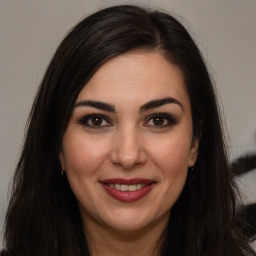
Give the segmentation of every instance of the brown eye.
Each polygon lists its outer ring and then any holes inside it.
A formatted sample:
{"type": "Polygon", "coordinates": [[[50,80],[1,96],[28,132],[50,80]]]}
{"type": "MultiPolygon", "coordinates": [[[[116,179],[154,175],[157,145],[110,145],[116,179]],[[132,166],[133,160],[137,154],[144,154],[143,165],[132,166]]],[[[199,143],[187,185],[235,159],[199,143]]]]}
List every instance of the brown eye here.
{"type": "Polygon", "coordinates": [[[165,118],[161,116],[157,116],[153,118],[152,119],[153,124],[158,126],[159,125],[164,125],[166,120],[165,119],[165,118]]]}
{"type": "Polygon", "coordinates": [[[162,128],[174,125],[178,123],[176,119],[174,117],[167,113],[158,113],[150,115],[147,121],[144,125],[145,126],[151,127],[154,128],[162,128]]]}
{"type": "Polygon", "coordinates": [[[99,114],[90,114],[80,119],[79,122],[80,123],[85,126],[91,128],[95,129],[100,128],[106,127],[108,126],[112,126],[112,125],[106,116],[99,114]]]}
{"type": "Polygon", "coordinates": [[[95,126],[99,126],[102,125],[103,121],[103,118],[101,117],[96,116],[96,117],[91,118],[91,122],[90,120],[91,125],[95,126]]]}

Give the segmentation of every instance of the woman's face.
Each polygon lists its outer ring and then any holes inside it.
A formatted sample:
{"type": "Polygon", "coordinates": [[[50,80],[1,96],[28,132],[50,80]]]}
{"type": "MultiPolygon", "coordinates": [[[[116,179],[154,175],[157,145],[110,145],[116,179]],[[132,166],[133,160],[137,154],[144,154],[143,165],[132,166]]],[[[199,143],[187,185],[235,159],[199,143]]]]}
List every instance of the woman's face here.
{"type": "Polygon", "coordinates": [[[165,226],[168,220],[170,210],[181,193],[187,176],[188,168],[194,164],[197,156],[198,140],[193,139],[191,109],[189,99],[180,69],[166,60],[158,51],[151,52],[131,52],[114,58],[105,63],[94,75],[81,91],[78,97],[70,120],[64,135],[60,157],[62,167],[66,172],[69,183],[77,199],[83,221],[86,227],[107,229],[123,231],[133,231],[155,226],[165,226]]]}

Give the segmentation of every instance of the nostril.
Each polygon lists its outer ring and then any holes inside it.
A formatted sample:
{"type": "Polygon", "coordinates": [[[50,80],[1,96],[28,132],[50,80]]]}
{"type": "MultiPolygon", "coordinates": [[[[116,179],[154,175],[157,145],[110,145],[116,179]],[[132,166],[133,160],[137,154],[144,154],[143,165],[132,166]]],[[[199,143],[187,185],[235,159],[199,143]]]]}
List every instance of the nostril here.
{"type": "Polygon", "coordinates": [[[123,168],[128,170],[133,168],[138,165],[145,163],[146,157],[146,155],[144,149],[144,143],[142,143],[141,138],[136,135],[134,135],[135,131],[127,131],[127,130],[122,132],[122,134],[117,134],[115,138],[114,139],[112,147],[111,158],[112,163],[116,165],[121,165],[123,168]]]}

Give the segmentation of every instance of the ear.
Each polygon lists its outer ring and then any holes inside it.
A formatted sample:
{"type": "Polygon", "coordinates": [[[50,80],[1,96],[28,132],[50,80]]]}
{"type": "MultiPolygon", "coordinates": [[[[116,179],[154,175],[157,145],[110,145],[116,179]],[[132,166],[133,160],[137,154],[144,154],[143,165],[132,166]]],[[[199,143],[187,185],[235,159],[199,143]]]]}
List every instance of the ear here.
{"type": "Polygon", "coordinates": [[[59,159],[61,167],[63,171],[66,169],[65,167],[64,154],[62,150],[62,148],[59,153],[59,159]]]}
{"type": "Polygon", "coordinates": [[[190,153],[189,151],[188,166],[190,167],[194,166],[195,163],[197,159],[198,153],[199,143],[199,139],[197,136],[195,139],[194,137],[191,144],[190,153]]]}

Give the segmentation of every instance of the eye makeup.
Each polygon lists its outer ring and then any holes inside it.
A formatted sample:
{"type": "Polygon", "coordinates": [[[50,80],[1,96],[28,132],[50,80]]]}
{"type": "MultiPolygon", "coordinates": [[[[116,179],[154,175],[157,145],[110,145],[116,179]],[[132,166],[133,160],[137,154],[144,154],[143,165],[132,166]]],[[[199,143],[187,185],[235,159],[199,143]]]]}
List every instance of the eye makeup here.
{"type": "Polygon", "coordinates": [[[94,129],[98,129],[106,127],[108,127],[112,126],[110,119],[110,118],[105,115],[97,113],[93,114],[89,114],[81,117],[78,121],[78,123],[86,127],[94,129]]]}
{"type": "Polygon", "coordinates": [[[178,122],[177,118],[172,115],[168,113],[164,113],[160,112],[161,113],[154,113],[147,117],[146,121],[144,124],[144,126],[148,127],[157,128],[159,129],[171,126],[178,124],[178,122]]]}
{"type": "MultiPolygon", "coordinates": [[[[157,113],[153,113],[149,115],[146,117],[144,123],[143,121],[143,126],[146,127],[150,128],[159,129],[173,126],[177,124],[178,124],[178,119],[172,115],[168,113],[163,112],[159,112],[157,113]]],[[[95,129],[100,129],[113,126],[114,125],[112,120],[107,116],[103,114],[97,113],[91,113],[83,116],[78,119],[78,123],[88,128],[95,129]]]]}

